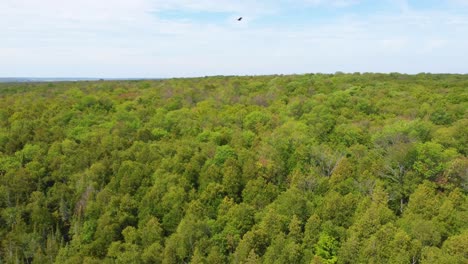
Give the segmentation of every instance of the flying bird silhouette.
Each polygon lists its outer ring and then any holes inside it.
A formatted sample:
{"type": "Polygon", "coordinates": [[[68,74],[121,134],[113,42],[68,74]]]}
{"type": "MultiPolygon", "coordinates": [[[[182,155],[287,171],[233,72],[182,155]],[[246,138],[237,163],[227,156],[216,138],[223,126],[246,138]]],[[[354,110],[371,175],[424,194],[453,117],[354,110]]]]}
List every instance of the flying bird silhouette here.
{"type": "Polygon", "coordinates": [[[236,20],[239,21],[240,21],[244,18],[242,17],[240,17],[236,20]]]}

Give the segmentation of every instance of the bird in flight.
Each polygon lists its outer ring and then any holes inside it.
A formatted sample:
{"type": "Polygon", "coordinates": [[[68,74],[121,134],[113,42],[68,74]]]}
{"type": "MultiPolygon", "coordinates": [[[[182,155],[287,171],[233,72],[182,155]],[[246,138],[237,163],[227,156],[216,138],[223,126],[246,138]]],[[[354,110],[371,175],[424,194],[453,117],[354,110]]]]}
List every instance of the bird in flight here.
{"type": "Polygon", "coordinates": [[[244,18],[242,17],[240,17],[236,20],[239,21],[240,21],[244,18]]]}

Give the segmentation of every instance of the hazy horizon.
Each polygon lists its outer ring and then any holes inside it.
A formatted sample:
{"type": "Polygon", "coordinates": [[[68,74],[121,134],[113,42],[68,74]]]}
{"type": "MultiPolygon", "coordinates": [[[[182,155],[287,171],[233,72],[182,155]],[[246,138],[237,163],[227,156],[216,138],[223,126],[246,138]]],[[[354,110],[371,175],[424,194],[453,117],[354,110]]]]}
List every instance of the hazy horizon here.
{"type": "Polygon", "coordinates": [[[217,77],[221,76],[224,77],[238,77],[261,76],[282,76],[293,75],[322,74],[326,75],[329,74],[387,74],[415,75],[421,74],[442,75],[467,75],[468,73],[455,73],[433,72],[435,73],[427,72],[412,73],[392,72],[344,72],[338,71],[336,72],[315,72],[293,73],[285,74],[281,73],[261,74],[255,74],[233,75],[228,74],[224,75],[183,76],[167,77],[99,77],[101,76],[93,77],[72,76],[58,77],[53,77],[47,76],[43,77],[27,76],[19,76],[15,77],[7,76],[0,76],[0,82],[4,82],[7,80],[11,79],[15,82],[21,82],[21,80],[28,81],[93,81],[104,80],[108,81],[119,80],[158,80],[184,78],[194,78],[217,77]]]}

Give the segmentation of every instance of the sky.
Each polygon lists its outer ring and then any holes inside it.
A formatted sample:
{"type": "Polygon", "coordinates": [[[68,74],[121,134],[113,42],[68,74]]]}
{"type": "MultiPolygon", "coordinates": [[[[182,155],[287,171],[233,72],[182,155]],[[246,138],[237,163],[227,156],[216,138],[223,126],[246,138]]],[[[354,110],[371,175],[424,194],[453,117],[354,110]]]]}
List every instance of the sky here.
{"type": "Polygon", "coordinates": [[[248,75],[351,72],[452,73],[468,73],[468,0],[250,0],[20,0],[0,0],[0,77],[82,77],[105,78],[157,78],[223,75],[248,75]],[[242,15],[243,21],[237,21],[242,15]]]}

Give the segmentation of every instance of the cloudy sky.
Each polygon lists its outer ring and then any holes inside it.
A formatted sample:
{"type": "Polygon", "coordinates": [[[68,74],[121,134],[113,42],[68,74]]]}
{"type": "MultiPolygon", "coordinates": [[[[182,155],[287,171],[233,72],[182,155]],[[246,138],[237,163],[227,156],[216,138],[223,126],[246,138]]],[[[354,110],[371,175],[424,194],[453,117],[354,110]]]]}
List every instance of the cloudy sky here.
{"type": "Polygon", "coordinates": [[[410,73],[427,72],[468,73],[468,0],[211,0],[0,0],[0,77],[101,77],[106,78],[172,77],[218,75],[280,74],[318,72],[399,72],[410,73]],[[235,19],[240,16],[245,17],[240,23],[235,19]]]}

